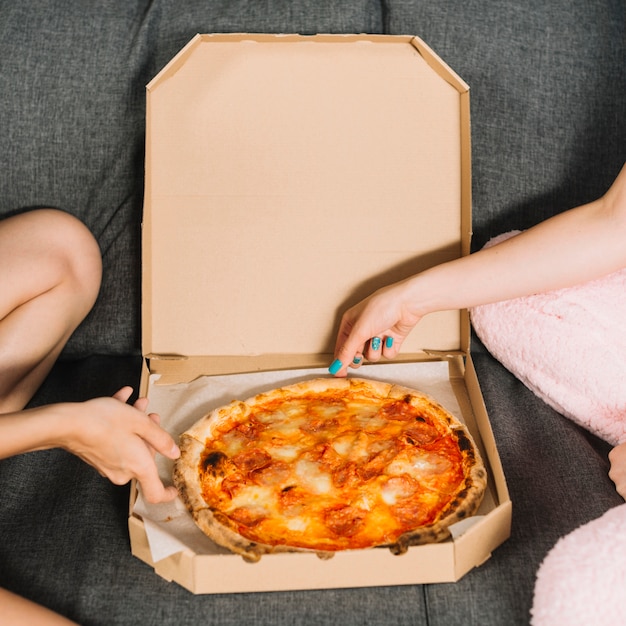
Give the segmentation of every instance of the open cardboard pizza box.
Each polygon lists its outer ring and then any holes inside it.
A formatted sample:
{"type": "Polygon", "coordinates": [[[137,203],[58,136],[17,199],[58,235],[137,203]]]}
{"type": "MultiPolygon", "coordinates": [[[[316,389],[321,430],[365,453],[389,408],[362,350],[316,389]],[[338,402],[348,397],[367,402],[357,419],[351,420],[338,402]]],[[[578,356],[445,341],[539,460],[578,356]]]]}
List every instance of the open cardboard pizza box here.
{"type": "MultiPolygon", "coordinates": [[[[399,36],[198,35],[148,84],[145,210],[143,228],[143,392],[175,438],[210,409],[262,391],[316,376],[327,376],[341,312],[379,287],[470,251],[471,223],[469,88],[419,38],[399,36]]],[[[469,353],[470,329],[467,311],[450,311],[427,316],[413,332],[396,362],[362,367],[357,375],[404,384],[429,393],[469,426],[488,468],[488,491],[477,515],[453,528],[453,539],[438,544],[413,547],[400,557],[383,548],[338,553],[328,561],[304,552],[267,555],[253,565],[215,545],[198,530],[180,501],[150,507],[133,486],[129,523],[132,552],[162,576],[198,593],[214,593],[407,584],[455,581],[482,562],[510,535],[511,504],[491,429],[469,353]]],[[[164,481],[171,482],[171,462],[158,458],[164,481]]]]}

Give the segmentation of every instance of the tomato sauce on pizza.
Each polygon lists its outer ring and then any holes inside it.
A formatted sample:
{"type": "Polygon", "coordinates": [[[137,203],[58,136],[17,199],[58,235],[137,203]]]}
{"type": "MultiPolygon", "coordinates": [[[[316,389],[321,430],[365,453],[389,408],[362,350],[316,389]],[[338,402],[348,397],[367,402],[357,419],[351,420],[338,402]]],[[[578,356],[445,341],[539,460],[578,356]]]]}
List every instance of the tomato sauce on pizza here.
{"type": "Polygon", "coordinates": [[[328,555],[340,550],[388,546],[396,552],[404,552],[409,545],[447,538],[449,525],[473,513],[482,499],[486,473],[467,428],[430,398],[416,391],[376,381],[360,379],[317,379],[277,389],[242,402],[237,401],[211,412],[181,437],[181,457],[175,465],[174,481],[199,527],[217,542],[254,561],[264,553],[287,550],[309,550],[328,555]]]}

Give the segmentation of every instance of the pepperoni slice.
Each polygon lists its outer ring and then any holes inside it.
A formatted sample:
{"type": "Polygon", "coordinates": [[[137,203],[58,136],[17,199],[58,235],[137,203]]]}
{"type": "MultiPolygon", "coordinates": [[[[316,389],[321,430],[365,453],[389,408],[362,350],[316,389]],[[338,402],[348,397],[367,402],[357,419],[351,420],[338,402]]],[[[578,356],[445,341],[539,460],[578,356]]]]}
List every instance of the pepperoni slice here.
{"type": "Polygon", "coordinates": [[[412,420],[419,416],[419,412],[417,410],[411,403],[411,396],[407,396],[401,400],[397,400],[389,402],[383,405],[378,414],[389,420],[406,421],[412,420]]]}
{"type": "Polygon", "coordinates": [[[304,432],[309,433],[334,432],[338,425],[338,421],[333,418],[318,417],[309,419],[299,427],[304,432]]]}
{"type": "Polygon", "coordinates": [[[278,485],[285,482],[291,476],[291,466],[287,463],[282,461],[273,460],[269,464],[250,472],[250,477],[255,483],[270,486],[278,485]]]}
{"type": "Polygon", "coordinates": [[[361,508],[350,506],[340,506],[327,509],[324,513],[324,521],[326,526],[336,535],[347,537],[351,537],[357,533],[363,525],[367,513],[361,508]]]}
{"type": "Polygon", "coordinates": [[[397,504],[391,507],[390,507],[394,517],[402,523],[410,527],[416,527],[429,522],[432,515],[421,502],[411,499],[403,499],[397,504]]]}
{"type": "Polygon", "coordinates": [[[258,448],[248,449],[232,457],[232,461],[238,469],[246,473],[262,468],[270,464],[273,458],[265,451],[258,448]]]}
{"type": "Polygon", "coordinates": [[[259,435],[265,429],[264,425],[258,422],[254,421],[248,421],[240,423],[236,426],[236,430],[246,438],[246,439],[251,440],[258,439],[259,435]]]}
{"type": "Polygon", "coordinates": [[[291,516],[299,515],[305,508],[305,500],[308,496],[307,492],[296,486],[288,486],[281,491],[279,497],[279,508],[283,514],[291,516]]]}
{"type": "Polygon", "coordinates": [[[259,507],[239,507],[229,513],[229,517],[234,521],[240,524],[250,527],[256,526],[267,517],[267,512],[263,509],[259,507]]]}
{"type": "Polygon", "coordinates": [[[397,500],[410,497],[416,493],[420,486],[418,482],[406,474],[398,476],[392,476],[386,481],[382,487],[383,497],[385,500],[385,497],[393,502],[397,500]]]}
{"type": "Polygon", "coordinates": [[[343,463],[343,459],[336,453],[331,444],[325,442],[315,446],[301,455],[301,458],[315,462],[319,465],[321,470],[327,472],[331,473],[343,463]]]}
{"type": "Polygon", "coordinates": [[[245,476],[240,472],[235,472],[225,477],[221,484],[221,489],[228,494],[231,499],[236,496],[247,483],[245,476]]]}
{"type": "Polygon", "coordinates": [[[415,445],[420,446],[427,445],[435,441],[439,436],[437,429],[433,426],[425,422],[417,422],[404,430],[404,440],[410,445],[415,445]]]}
{"type": "Polygon", "coordinates": [[[349,490],[358,487],[360,484],[360,480],[357,471],[357,465],[353,462],[346,462],[335,469],[332,473],[332,477],[333,483],[337,488],[349,490]]]}
{"type": "Polygon", "coordinates": [[[389,447],[369,457],[367,461],[358,468],[358,473],[364,482],[365,481],[369,480],[383,473],[386,466],[395,458],[397,451],[397,446],[391,444],[389,447]]]}

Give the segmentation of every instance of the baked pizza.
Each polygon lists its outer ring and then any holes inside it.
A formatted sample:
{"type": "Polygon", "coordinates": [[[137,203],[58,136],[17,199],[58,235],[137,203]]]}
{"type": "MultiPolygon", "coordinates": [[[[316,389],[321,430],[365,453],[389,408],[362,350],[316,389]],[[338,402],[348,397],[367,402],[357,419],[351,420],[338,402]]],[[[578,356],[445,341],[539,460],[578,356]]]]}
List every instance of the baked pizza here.
{"type": "Polygon", "coordinates": [[[215,409],[180,436],[181,455],[174,465],[173,480],[198,527],[214,541],[251,561],[257,561],[263,554],[288,551],[313,551],[324,558],[338,551],[386,546],[398,555],[413,545],[448,539],[450,525],[475,513],[482,499],[486,484],[486,472],[477,449],[466,427],[437,403],[420,392],[392,384],[356,378],[319,378],[276,389],[215,409]]]}

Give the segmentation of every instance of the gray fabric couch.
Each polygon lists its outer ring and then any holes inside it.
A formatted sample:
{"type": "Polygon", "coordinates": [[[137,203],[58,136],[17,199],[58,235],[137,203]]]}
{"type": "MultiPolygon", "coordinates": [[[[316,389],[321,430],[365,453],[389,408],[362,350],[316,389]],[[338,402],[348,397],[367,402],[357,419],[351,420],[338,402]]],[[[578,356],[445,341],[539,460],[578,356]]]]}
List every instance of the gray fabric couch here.
{"type": "MultiPolygon", "coordinates": [[[[616,176],[626,157],[626,9],[622,0],[485,1],[361,0],[153,0],[103,0],[94,4],[77,0],[0,1],[0,217],[39,206],[55,206],[79,216],[98,237],[104,260],[104,281],[97,305],[69,343],[61,359],[33,401],[33,405],[110,394],[124,384],[138,385],[140,365],[140,231],[142,202],[145,85],[196,32],[386,33],[419,35],[471,86],[474,229],[474,249],[502,231],[527,227],[551,215],[600,196],[616,176]]],[[[148,566],[131,556],[127,528],[128,487],[115,487],[73,456],[59,450],[31,453],[0,462],[0,585],[46,605],[85,625],[159,624],[349,624],[510,625],[528,623],[536,569],[557,538],[622,502],[608,477],[607,446],[546,406],[498,363],[475,339],[472,350],[514,504],[512,535],[487,562],[454,584],[236,595],[196,596],[157,577],[148,566]]]]}

